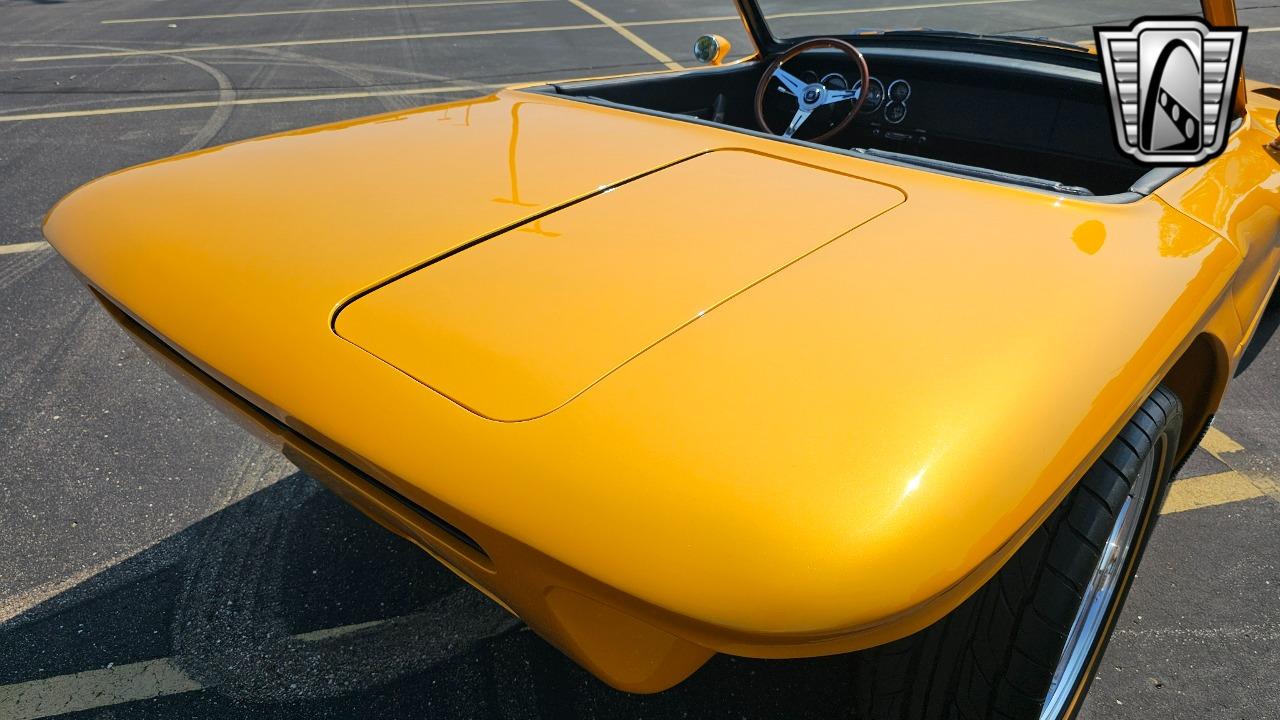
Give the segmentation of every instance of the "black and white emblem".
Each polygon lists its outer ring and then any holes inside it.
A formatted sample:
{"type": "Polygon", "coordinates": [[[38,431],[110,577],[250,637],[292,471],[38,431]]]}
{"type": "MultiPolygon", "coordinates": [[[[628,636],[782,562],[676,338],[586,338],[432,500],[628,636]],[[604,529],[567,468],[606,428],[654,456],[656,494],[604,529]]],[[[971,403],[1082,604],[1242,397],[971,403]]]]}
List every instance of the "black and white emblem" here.
{"type": "Polygon", "coordinates": [[[1230,112],[1234,99],[1246,28],[1212,28],[1198,18],[1139,20],[1128,28],[1095,28],[1119,148],[1142,162],[1152,164],[1198,164],[1222,152],[1227,137],[1230,112]]]}

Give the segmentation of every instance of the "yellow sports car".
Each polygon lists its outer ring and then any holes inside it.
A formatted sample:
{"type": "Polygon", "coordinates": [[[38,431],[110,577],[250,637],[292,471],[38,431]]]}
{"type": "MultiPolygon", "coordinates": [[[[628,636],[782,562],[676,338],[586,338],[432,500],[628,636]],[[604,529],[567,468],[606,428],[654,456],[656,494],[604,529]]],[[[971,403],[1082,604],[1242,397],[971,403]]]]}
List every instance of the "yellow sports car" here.
{"type": "MultiPolygon", "coordinates": [[[[1141,165],[1118,147],[1100,56],[1091,48],[1034,38],[908,29],[788,39],[778,0],[738,1],[754,53],[724,65],[726,41],[707,35],[695,46],[706,67],[506,89],[488,97],[344,122],[221,147],[118,172],[71,193],[48,216],[45,234],[118,321],[172,369],[371,517],[421,547],[613,687],[658,692],[685,679],[714,654],[788,658],[858,651],[860,701],[867,717],[1069,718],[1077,711],[1153,525],[1167,483],[1207,426],[1275,284],[1280,263],[1280,151],[1276,143],[1277,88],[1227,77],[1230,121],[1222,154],[1198,166],[1141,165]]],[[[1232,0],[1203,0],[1212,27],[1237,26],[1232,0]]]]}

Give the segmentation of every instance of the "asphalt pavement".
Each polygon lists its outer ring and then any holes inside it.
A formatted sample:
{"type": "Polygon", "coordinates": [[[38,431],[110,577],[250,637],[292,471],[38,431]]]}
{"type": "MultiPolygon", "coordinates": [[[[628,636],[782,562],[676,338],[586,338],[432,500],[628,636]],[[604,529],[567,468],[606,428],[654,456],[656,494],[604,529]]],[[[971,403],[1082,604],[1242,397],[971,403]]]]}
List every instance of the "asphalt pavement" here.
{"type": "MultiPolygon", "coordinates": [[[[153,367],[101,311],[39,234],[43,215],[61,195],[100,175],[148,160],[281,130],[482,94],[502,84],[689,65],[692,39],[705,31],[728,35],[740,55],[748,45],[729,0],[625,2],[621,0],[225,0],[0,0],[0,538],[0,718],[35,718],[66,712],[97,718],[365,717],[410,718],[849,718],[851,663],[842,657],[776,662],[717,657],[684,685],[647,698],[612,692],[409,544],[379,529],[153,367]]],[[[1205,443],[1181,474],[1087,703],[1086,718],[1280,718],[1275,697],[1280,671],[1280,339],[1280,304],[1273,303],[1205,443]]],[[[1182,13],[1196,3],[1021,0],[928,3],[892,0],[809,0],[793,3],[797,23],[828,31],[881,23],[991,31],[1043,32],[1066,39],[1088,39],[1095,24],[1121,24],[1138,15],[1182,13]],[[803,12],[908,4],[911,8],[831,16],[803,12]]],[[[1251,77],[1280,83],[1280,6],[1240,0],[1242,22],[1251,27],[1246,66],[1251,77]]]]}

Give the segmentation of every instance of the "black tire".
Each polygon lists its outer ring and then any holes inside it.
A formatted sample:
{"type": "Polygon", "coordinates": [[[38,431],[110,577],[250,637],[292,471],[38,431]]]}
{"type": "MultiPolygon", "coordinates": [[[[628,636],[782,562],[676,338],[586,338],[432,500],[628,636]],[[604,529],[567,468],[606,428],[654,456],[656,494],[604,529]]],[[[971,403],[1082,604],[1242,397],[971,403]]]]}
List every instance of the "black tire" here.
{"type": "Polygon", "coordinates": [[[1054,720],[1074,718],[1089,685],[1150,534],[1172,472],[1184,412],[1175,394],[1162,386],[1154,392],[1059,507],[987,584],[941,621],[910,637],[854,654],[856,717],[872,720],[941,719],[984,719],[1035,720],[1039,717],[1083,596],[1132,487],[1147,487],[1131,544],[1126,552],[1115,590],[1104,603],[1105,613],[1097,633],[1076,645],[1088,660],[1073,682],[1062,684],[1068,699],[1054,720]],[[1153,456],[1153,471],[1141,472],[1148,454],[1153,456]]]}

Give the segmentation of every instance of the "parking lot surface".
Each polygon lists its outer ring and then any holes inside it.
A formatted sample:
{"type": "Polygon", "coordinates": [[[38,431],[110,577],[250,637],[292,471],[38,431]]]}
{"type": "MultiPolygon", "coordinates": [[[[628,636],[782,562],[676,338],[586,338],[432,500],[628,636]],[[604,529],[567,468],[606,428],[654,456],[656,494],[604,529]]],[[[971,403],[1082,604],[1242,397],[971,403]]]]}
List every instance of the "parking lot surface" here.
{"type": "MultiPolygon", "coordinates": [[[[94,177],[144,161],[277,131],[481,94],[508,83],[660,69],[688,64],[691,41],[704,31],[726,34],[740,57],[748,46],[729,0],[477,0],[422,2],[379,0],[0,0],[0,468],[0,718],[37,718],[63,713],[102,718],[186,717],[679,718],[849,717],[851,662],[841,657],[775,662],[718,657],[689,681],[667,693],[642,698],[611,691],[410,545],[382,531],[169,379],[114,326],[40,236],[41,219],[60,196],[94,177]]],[[[1276,718],[1280,652],[1280,450],[1280,304],[1272,304],[1209,436],[1178,479],[1083,714],[1088,718],[1276,718]]],[[[1184,13],[1196,3],[1021,0],[928,3],[891,0],[803,0],[796,11],[828,33],[875,24],[891,12],[898,24],[1090,38],[1094,24],[1122,24],[1139,15],[1184,13]],[[803,15],[853,8],[859,13],[803,15]]],[[[1280,5],[1239,0],[1242,21],[1251,27],[1246,65],[1249,76],[1280,83],[1280,5]]]]}

